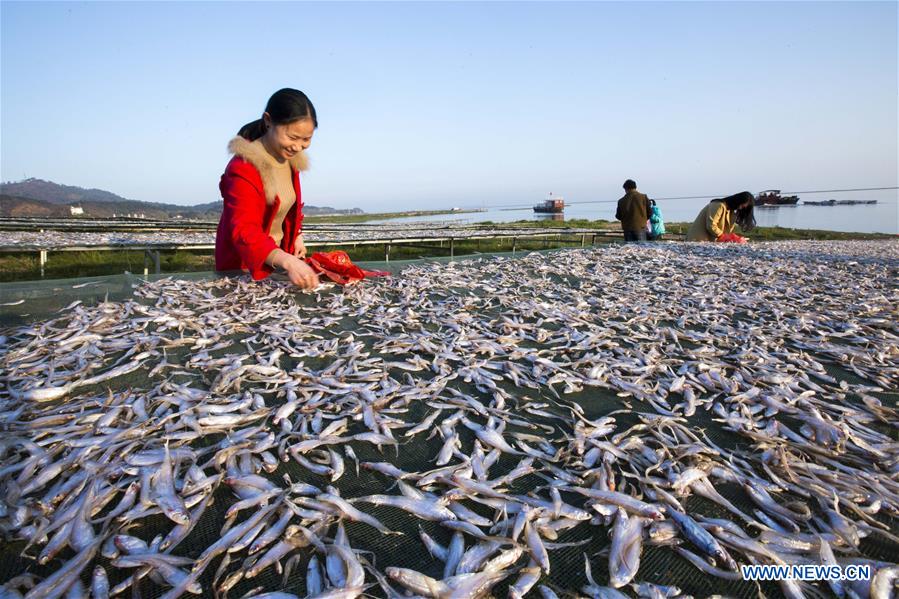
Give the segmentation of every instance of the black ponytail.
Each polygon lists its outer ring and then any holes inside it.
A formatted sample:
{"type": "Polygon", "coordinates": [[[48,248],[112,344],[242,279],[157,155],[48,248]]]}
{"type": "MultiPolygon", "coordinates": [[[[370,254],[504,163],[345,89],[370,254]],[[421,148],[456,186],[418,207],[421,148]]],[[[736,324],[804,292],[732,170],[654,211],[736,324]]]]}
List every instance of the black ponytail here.
{"type": "Polygon", "coordinates": [[[735,222],[740,225],[742,232],[748,232],[755,228],[756,222],[754,215],[754,197],[750,192],[746,191],[727,197],[722,200],[727,206],[729,210],[736,210],[735,222]]]}
{"type": "Polygon", "coordinates": [[[740,225],[742,232],[748,232],[752,230],[756,227],[756,220],[754,216],[754,207],[752,203],[747,206],[736,211],[735,222],[740,225]]]}
{"type": "MultiPolygon", "coordinates": [[[[269,115],[273,124],[278,125],[288,124],[305,119],[311,119],[315,128],[319,127],[315,109],[308,97],[301,91],[289,88],[284,88],[274,93],[268,101],[265,110],[269,115]]],[[[254,141],[264,135],[266,131],[264,120],[260,118],[245,125],[238,130],[238,135],[250,141],[254,141]]]]}
{"type": "Polygon", "coordinates": [[[254,141],[264,135],[265,131],[265,127],[263,119],[260,118],[247,124],[240,128],[238,135],[250,141],[254,141]]]}

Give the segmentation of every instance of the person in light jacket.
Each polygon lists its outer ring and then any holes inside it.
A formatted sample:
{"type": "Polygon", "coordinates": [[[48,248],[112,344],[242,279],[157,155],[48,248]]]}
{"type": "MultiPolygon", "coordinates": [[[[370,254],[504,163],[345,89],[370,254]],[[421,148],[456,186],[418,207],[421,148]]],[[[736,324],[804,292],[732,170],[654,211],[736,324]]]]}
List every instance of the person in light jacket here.
{"type": "Polygon", "coordinates": [[[313,288],[318,285],[318,276],[304,260],[306,250],[302,235],[303,206],[299,173],[307,168],[306,150],[318,125],[315,109],[304,93],[286,87],[272,95],[261,118],[242,127],[227,147],[233,155],[222,176],[219,185],[224,202],[216,237],[215,259],[217,271],[245,270],[256,280],[266,278],[277,269],[283,269],[292,283],[303,288],[313,288]]]}
{"type": "Polygon", "coordinates": [[[754,213],[754,197],[750,192],[745,191],[722,199],[712,200],[699,214],[689,229],[687,235],[687,241],[717,241],[722,235],[732,233],[736,225],[740,225],[742,231],[747,232],[752,230],[756,224],[754,213]]]}
{"type": "Polygon", "coordinates": [[[647,227],[647,238],[652,241],[662,239],[662,237],[666,232],[664,221],[660,207],[657,204],[655,200],[650,199],[649,220],[647,227]]]}

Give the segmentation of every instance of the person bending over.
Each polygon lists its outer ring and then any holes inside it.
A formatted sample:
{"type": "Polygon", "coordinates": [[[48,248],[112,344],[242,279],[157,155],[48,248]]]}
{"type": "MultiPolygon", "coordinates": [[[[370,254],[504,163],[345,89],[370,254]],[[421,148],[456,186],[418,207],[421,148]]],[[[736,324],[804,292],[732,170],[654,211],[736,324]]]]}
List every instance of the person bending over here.
{"type": "Polygon", "coordinates": [[[721,240],[722,236],[732,233],[736,225],[740,225],[742,232],[752,231],[756,224],[754,213],[754,197],[750,192],[746,191],[720,199],[712,200],[699,214],[689,229],[687,235],[687,241],[716,241],[721,240]]]}

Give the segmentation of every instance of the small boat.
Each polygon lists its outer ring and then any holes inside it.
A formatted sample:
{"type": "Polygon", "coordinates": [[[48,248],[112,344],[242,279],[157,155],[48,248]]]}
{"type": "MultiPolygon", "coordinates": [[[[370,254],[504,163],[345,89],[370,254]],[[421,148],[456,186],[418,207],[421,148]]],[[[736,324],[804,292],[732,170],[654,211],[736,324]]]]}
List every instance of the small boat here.
{"type": "Polygon", "coordinates": [[[832,199],[824,201],[804,201],[803,205],[826,206],[835,206],[858,205],[866,205],[877,204],[877,200],[839,200],[832,199]]]}
{"type": "Polygon", "coordinates": [[[558,214],[564,212],[564,199],[560,196],[555,196],[550,192],[548,198],[543,202],[534,206],[533,209],[535,213],[554,214],[558,214]]]}
{"type": "Polygon", "coordinates": [[[755,204],[757,206],[771,206],[794,205],[798,203],[799,197],[794,195],[792,196],[781,196],[780,190],[768,190],[757,193],[755,204]]]}

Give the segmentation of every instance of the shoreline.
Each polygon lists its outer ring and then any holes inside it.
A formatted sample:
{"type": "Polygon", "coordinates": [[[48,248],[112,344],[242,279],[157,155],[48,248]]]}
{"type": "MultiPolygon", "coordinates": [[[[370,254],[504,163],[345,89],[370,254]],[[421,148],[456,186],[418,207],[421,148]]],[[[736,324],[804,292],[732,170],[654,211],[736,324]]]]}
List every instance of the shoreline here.
{"type": "Polygon", "coordinates": [[[369,223],[374,220],[391,220],[395,219],[425,216],[468,214],[482,212],[482,210],[473,209],[461,210],[451,210],[415,211],[411,211],[380,213],[368,213],[348,215],[325,215],[305,216],[304,223],[326,224],[327,223],[369,223]]]}

